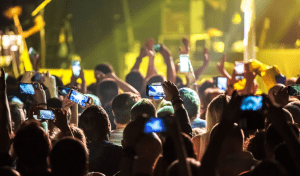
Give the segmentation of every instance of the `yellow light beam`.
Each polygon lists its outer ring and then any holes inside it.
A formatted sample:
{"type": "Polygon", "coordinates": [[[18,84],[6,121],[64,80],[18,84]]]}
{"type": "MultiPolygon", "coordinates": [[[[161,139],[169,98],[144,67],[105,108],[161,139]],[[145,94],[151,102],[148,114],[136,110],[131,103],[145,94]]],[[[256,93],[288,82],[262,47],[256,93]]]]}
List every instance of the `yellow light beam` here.
{"type": "Polygon", "coordinates": [[[32,14],[30,15],[35,16],[43,9],[44,9],[44,8],[47,4],[51,2],[51,0],[46,0],[38,6],[32,13],[32,14]]]}

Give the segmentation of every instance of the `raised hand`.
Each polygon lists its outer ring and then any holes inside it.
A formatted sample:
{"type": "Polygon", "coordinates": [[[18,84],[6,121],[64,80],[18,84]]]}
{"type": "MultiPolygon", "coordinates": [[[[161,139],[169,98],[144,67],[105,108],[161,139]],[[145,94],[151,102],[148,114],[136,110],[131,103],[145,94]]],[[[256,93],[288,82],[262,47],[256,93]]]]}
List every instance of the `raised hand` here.
{"type": "Polygon", "coordinates": [[[31,83],[32,81],[31,80],[34,75],[34,71],[26,71],[23,76],[20,82],[23,83],[31,83]]]}
{"type": "Polygon", "coordinates": [[[205,47],[203,52],[204,54],[204,62],[209,62],[210,61],[210,57],[209,50],[206,48],[205,47]]]}
{"type": "Polygon", "coordinates": [[[46,98],[45,91],[44,91],[42,86],[40,85],[42,84],[36,83],[33,85],[35,92],[34,99],[38,102],[36,103],[41,103],[46,104],[46,98]]]}
{"type": "Polygon", "coordinates": [[[61,108],[57,109],[50,109],[54,112],[55,116],[55,120],[53,121],[56,127],[60,129],[63,133],[67,134],[69,132],[70,134],[67,135],[71,135],[71,133],[68,123],[67,116],[67,111],[63,109],[59,109],[61,108]]]}
{"type": "Polygon", "coordinates": [[[184,47],[180,47],[179,50],[180,54],[189,54],[190,50],[189,40],[185,37],[182,39],[182,41],[184,45],[184,47]]]}
{"type": "Polygon", "coordinates": [[[225,66],[224,66],[227,59],[226,55],[224,54],[221,59],[221,60],[222,61],[217,63],[217,67],[220,73],[223,75],[225,68],[225,66]]]}
{"type": "Polygon", "coordinates": [[[166,82],[162,83],[162,86],[164,90],[165,95],[164,99],[165,97],[165,100],[170,101],[173,99],[171,98],[178,97],[180,96],[179,91],[175,84],[169,81],[164,81],[166,82]]]}

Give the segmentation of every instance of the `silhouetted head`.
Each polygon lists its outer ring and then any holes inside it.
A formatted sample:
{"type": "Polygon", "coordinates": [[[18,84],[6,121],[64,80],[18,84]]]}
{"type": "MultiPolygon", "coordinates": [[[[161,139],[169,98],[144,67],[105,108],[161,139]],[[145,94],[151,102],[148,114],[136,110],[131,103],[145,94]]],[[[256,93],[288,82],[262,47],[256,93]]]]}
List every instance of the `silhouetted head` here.
{"type": "Polygon", "coordinates": [[[115,97],[112,103],[112,109],[115,117],[116,123],[121,124],[125,124],[129,123],[131,114],[131,110],[132,106],[136,103],[141,99],[140,95],[134,94],[135,93],[126,92],[115,97]]]}
{"type": "Polygon", "coordinates": [[[62,108],[62,100],[61,100],[58,98],[51,98],[47,100],[47,106],[53,108],[62,108]]]}
{"type": "Polygon", "coordinates": [[[287,174],[285,170],[282,166],[281,164],[274,160],[263,160],[256,166],[252,172],[252,175],[255,176],[287,176],[287,174]]]}
{"type": "Polygon", "coordinates": [[[101,103],[105,104],[106,103],[112,101],[119,93],[119,89],[117,84],[114,80],[110,79],[105,79],[99,83],[99,95],[101,103]]]}
{"type": "Polygon", "coordinates": [[[89,107],[83,112],[79,118],[79,126],[84,132],[86,136],[88,142],[99,141],[101,141],[107,138],[107,136],[110,132],[110,122],[108,118],[108,116],[106,112],[102,107],[98,106],[92,106],[90,107],[89,107]]]}
{"type": "Polygon", "coordinates": [[[135,120],[138,117],[143,116],[141,115],[145,114],[149,117],[154,117],[158,116],[156,114],[156,109],[152,102],[148,99],[143,99],[139,101],[132,106],[131,113],[131,120],[135,120]]]}
{"type": "Polygon", "coordinates": [[[32,167],[38,165],[46,165],[47,163],[47,158],[49,154],[51,147],[51,142],[46,132],[41,128],[39,123],[37,121],[33,120],[28,120],[21,124],[21,125],[17,131],[14,140],[13,148],[19,160],[24,166],[28,167],[32,167]]]}
{"type": "Polygon", "coordinates": [[[96,80],[99,80],[101,76],[101,72],[102,74],[106,74],[114,72],[113,67],[109,64],[105,63],[107,64],[100,64],[95,67],[94,71],[94,75],[96,80]]]}
{"type": "MultiPolygon", "coordinates": [[[[164,159],[167,163],[169,165],[177,159],[178,159],[176,152],[174,141],[170,135],[168,135],[163,145],[163,157],[164,159]]],[[[181,133],[181,134],[184,144],[187,156],[187,157],[196,159],[196,156],[194,152],[193,144],[190,137],[186,134],[185,133],[181,133]]]]}
{"type": "Polygon", "coordinates": [[[260,132],[256,132],[253,138],[251,138],[248,145],[247,150],[248,151],[252,153],[255,159],[260,160],[265,159],[266,156],[264,146],[266,136],[266,132],[264,131],[258,131],[260,132]]]}
{"type": "Polygon", "coordinates": [[[156,75],[149,77],[146,82],[147,85],[152,85],[154,83],[163,83],[165,80],[163,76],[159,75],[156,75]]]}
{"type": "Polygon", "coordinates": [[[200,113],[200,100],[198,95],[197,92],[189,88],[181,88],[180,90],[179,88],[180,97],[182,98],[184,105],[184,106],[187,111],[191,122],[196,118],[199,117],[200,113]]]}
{"type": "Polygon", "coordinates": [[[144,82],[144,78],[140,72],[138,71],[132,71],[134,72],[129,72],[131,73],[127,74],[126,78],[126,82],[132,86],[141,93],[144,91],[143,88],[144,82]]]}
{"type": "Polygon", "coordinates": [[[65,138],[61,140],[60,140],[54,145],[52,150],[50,154],[50,161],[52,173],[55,175],[60,176],[70,175],[75,176],[84,176],[86,171],[87,171],[87,165],[88,157],[84,146],[82,142],[77,139],[73,138],[65,138]]]}

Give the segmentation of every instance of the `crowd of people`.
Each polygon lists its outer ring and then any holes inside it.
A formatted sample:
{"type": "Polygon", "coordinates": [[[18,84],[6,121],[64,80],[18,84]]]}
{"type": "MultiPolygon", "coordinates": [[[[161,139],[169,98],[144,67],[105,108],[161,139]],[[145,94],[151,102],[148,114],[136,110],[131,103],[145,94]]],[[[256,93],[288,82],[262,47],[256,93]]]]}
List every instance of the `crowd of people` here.
{"type": "MultiPolygon", "coordinates": [[[[28,71],[17,79],[11,76],[5,77],[5,70],[1,69],[0,78],[0,176],[85,176],[91,175],[122,176],[171,176],[175,175],[186,176],[249,176],[271,175],[276,176],[300,176],[300,143],[299,139],[300,105],[299,96],[289,96],[288,86],[300,84],[300,77],[287,79],[286,84],[275,84],[267,94],[256,95],[258,85],[255,79],[257,71],[251,69],[248,63],[244,63],[244,78],[246,82],[243,90],[234,90],[234,84],[239,81],[235,79],[235,70],[231,76],[225,69],[226,55],[218,62],[218,69],[223,77],[228,78],[226,91],[218,88],[214,83],[212,78],[197,86],[196,81],[209,65],[210,57],[208,50],[204,49],[203,65],[195,70],[191,69],[186,73],[186,82],[178,76],[179,68],[174,62],[171,54],[166,45],[160,45],[158,52],[163,56],[167,69],[166,77],[157,74],[157,69],[154,64],[155,53],[153,40],[149,39],[142,48],[130,73],[126,75],[126,80],[119,79],[110,64],[103,63],[95,67],[94,74],[97,81],[89,86],[86,85],[83,68],[78,76],[72,75],[69,85],[63,85],[61,79],[49,73],[43,73],[28,71]],[[147,96],[147,85],[157,85],[163,88],[164,96],[147,96]],[[34,87],[34,95],[20,94],[19,84],[28,84],[34,87]],[[140,72],[140,65],[143,59],[149,59],[148,71],[145,78],[140,72]],[[87,97],[89,101],[85,101],[79,105],[70,99],[71,91],[78,92],[73,98],[87,97]],[[45,119],[41,114],[43,110],[48,110],[54,113],[54,119],[45,119]],[[62,86],[68,87],[70,91],[66,94],[62,94],[59,90],[62,86]],[[254,108],[256,101],[261,101],[259,107],[254,108]],[[249,103],[244,107],[249,109],[241,109],[242,103],[249,103]],[[81,78],[81,83],[76,82],[81,78]]],[[[189,54],[189,41],[183,37],[183,45],[180,49],[180,54],[189,54]]]]}

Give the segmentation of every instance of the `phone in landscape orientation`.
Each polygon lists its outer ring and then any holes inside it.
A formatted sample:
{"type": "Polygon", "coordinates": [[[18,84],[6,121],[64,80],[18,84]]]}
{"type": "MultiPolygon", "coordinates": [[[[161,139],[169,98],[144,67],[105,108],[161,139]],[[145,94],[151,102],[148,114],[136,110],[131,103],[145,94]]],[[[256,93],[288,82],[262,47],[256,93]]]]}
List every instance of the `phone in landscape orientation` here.
{"type": "Polygon", "coordinates": [[[226,91],[227,87],[227,78],[225,77],[213,77],[213,81],[215,86],[222,90],[226,91]]]}
{"type": "Polygon", "coordinates": [[[288,86],[288,94],[291,96],[300,96],[300,85],[291,85],[293,86],[288,86]]]}
{"type": "Polygon", "coordinates": [[[58,89],[58,94],[64,96],[68,94],[71,89],[72,88],[61,86],[59,86],[58,89]]]}
{"type": "Polygon", "coordinates": [[[187,54],[181,54],[180,57],[180,72],[184,73],[189,72],[189,55],[187,54]]]}
{"type": "Polygon", "coordinates": [[[157,133],[162,132],[166,132],[167,130],[167,129],[163,120],[164,119],[152,117],[145,123],[144,132],[146,133],[150,133],[154,132],[157,133]]]}
{"type": "Polygon", "coordinates": [[[40,119],[45,120],[54,120],[55,118],[55,116],[52,110],[41,110],[39,111],[40,119]]]}
{"type": "Polygon", "coordinates": [[[147,85],[146,90],[146,92],[147,96],[152,97],[165,97],[164,91],[162,85],[147,85]]]}
{"type": "Polygon", "coordinates": [[[261,96],[256,96],[250,95],[252,96],[246,96],[242,98],[242,101],[240,106],[240,110],[245,111],[258,111],[262,110],[263,106],[263,97],[261,96]]]}
{"type": "Polygon", "coordinates": [[[34,89],[33,84],[25,83],[20,83],[19,87],[20,89],[20,94],[34,95],[35,94],[35,90],[34,89]]]}
{"type": "Polygon", "coordinates": [[[161,45],[162,44],[155,44],[153,48],[154,48],[155,52],[159,52],[161,45]]]}
{"type": "Polygon", "coordinates": [[[72,61],[72,70],[74,75],[78,77],[80,74],[81,69],[80,62],[81,61],[72,61]]]}
{"type": "Polygon", "coordinates": [[[72,101],[84,107],[86,106],[86,102],[87,104],[90,100],[89,97],[86,96],[75,90],[71,89],[70,91],[71,91],[69,98],[72,101]]]}
{"type": "Polygon", "coordinates": [[[28,53],[29,51],[29,54],[31,58],[32,59],[36,57],[38,53],[36,51],[34,48],[30,47],[28,53]]]}

